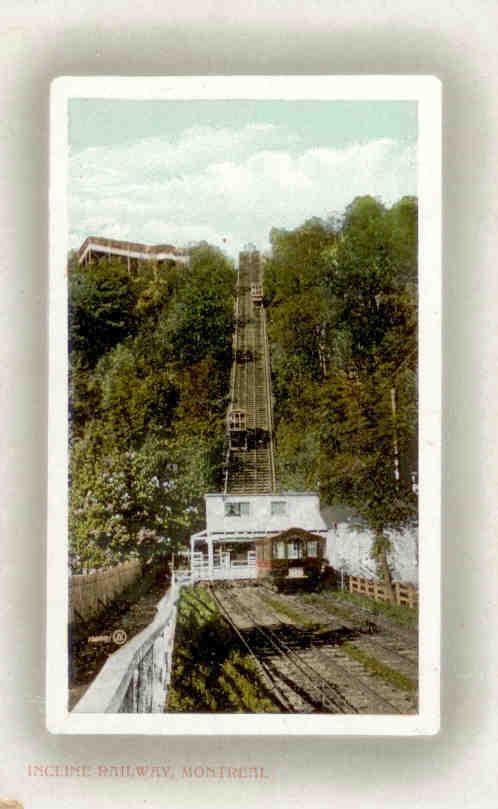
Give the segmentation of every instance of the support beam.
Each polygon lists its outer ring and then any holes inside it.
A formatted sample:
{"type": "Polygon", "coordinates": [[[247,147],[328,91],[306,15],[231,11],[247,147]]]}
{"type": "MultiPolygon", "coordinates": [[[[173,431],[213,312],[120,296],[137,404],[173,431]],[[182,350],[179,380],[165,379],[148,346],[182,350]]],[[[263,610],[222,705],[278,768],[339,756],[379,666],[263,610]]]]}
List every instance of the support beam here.
{"type": "Polygon", "coordinates": [[[209,576],[212,577],[214,564],[213,563],[213,539],[210,537],[207,538],[208,552],[208,566],[209,576]]]}
{"type": "Polygon", "coordinates": [[[192,535],[190,538],[190,572],[193,577],[194,570],[193,565],[193,555],[195,551],[195,544],[196,540],[195,536],[192,535]]]}

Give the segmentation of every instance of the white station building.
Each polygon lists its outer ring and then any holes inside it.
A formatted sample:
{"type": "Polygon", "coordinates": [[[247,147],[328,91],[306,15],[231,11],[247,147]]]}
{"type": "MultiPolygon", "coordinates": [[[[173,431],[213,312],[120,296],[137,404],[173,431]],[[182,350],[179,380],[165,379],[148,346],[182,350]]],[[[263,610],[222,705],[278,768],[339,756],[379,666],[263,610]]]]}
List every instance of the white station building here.
{"type": "Polygon", "coordinates": [[[206,511],[206,529],[191,536],[190,544],[191,556],[191,571],[194,579],[215,579],[256,578],[256,540],[280,533],[292,528],[298,528],[321,535],[326,536],[327,526],[320,512],[318,493],[306,492],[285,492],[277,494],[257,494],[245,495],[209,493],[205,495],[206,511]]]}

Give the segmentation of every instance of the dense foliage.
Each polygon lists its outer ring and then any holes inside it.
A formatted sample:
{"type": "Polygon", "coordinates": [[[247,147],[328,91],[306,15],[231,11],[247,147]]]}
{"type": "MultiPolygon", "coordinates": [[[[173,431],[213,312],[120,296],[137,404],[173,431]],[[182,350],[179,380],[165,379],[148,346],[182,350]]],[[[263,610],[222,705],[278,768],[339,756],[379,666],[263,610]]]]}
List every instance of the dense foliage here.
{"type": "Polygon", "coordinates": [[[401,526],[416,518],[416,499],[413,483],[416,472],[417,399],[417,203],[415,198],[404,198],[388,210],[372,196],[354,199],[340,223],[312,219],[294,231],[272,230],[272,255],[265,272],[265,294],[268,310],[274,384],[278,471],[283,488],[319,489],[323,503],[347,505],[356,510],[377,534],[377,550],[385,564],[386,528],[401,526]]]}
{"type": "Polygon", "coordinates": [[[234,268],[221,252],[204,245],[193,250],[190,268],[144,263],[131,273],[119,259],[101,259],[81,268],[72,254],[69,264],[70,403],[70,553],[73,572],[114,563],[137,554],[149,559],[168,554],[202,524],[201,498],[206,489],[219,487],[224,435],[224,415],[227,403],[233,321],[234,268]]]}
{"type": "MultiPolygon", "coordinates": [[[[221,486],[225,410],[228,402],[235,273],[232,264],[217,250],[204,244],[194,249],[189,269],[144,263],[130,274],[122,260],[102,259],[80,269],[73,254],[69,263],[70,307],[70,547],[73,572],[112,563],[137,554],[149,559],[169,553],[202,526],[202,494],[221,486]]],[[[416,497],[413,484],[417,452],[417,199],[406,197],[388,209],[371,196],[354,199],[341,220],[311,219],[293,231],[271,230],[272,255],[265,265],[265,292],[271,345],[279,483],[282,488],[319,490],[323,504],[341,504],[353,508],[376,533],[378,558],[386,568],[386,528],[398,528],[416,519],[416,497]]]]}

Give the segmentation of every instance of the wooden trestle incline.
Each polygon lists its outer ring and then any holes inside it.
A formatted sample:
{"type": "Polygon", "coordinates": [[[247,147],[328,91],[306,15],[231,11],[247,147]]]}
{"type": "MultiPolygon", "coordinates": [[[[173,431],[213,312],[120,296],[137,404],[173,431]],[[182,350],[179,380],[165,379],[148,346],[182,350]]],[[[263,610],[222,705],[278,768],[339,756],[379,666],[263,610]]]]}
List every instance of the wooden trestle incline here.
{"type": "Polygon", "coordinates": [[[233,362],[231,376],[231,400],[227,419],[228,447],[225,483],[225,494],[259,494],[272,493],[275,489],[275,473],[270,360],[266,328],[266,316],[262,296],[263,272],[261,256],[259,252],[252,250],[240,253],[235,308],[235,327],[233,339],[233,362]],[[239,442],[235,441],[231,426],[236,420],[239,442]]]}

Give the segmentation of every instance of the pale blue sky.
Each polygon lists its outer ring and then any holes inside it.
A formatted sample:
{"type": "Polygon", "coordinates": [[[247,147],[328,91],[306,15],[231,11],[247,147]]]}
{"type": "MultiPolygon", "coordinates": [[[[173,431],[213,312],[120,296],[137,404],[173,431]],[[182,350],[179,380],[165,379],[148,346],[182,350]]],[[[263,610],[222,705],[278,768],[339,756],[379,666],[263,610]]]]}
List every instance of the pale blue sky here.
{"type": "Polygon", "coordinates": [[[249,240],[264,249],[272,226],[295,227],[307,218],[341,211],[356,195],[370,193],[391,204],[404,194],[416,194],[417,107],[415,102],[378,101],[147,101],[76,99],[70,102],[69,138],[70,142],[70,245],[75,248],[90,234],[147,242],[171,242],[179,245],[205,238],[233,255],[249,240]]]}
{"type": "Polygon", "coordinates": [[[415,140],[417,133],[417,104],[410,101],[203,101],[167,101],[75,99],[70,102],[70,143],[73,151],[95,146],[108,146],[163,134],[176,138],[185,129],[195,126],[231,127],[237,129],[251,123],[270,123],[300,134],[303,144],[319,146],[343,146],[354,141],[364,141],[387,137],[397,140],[415,140]]]}

